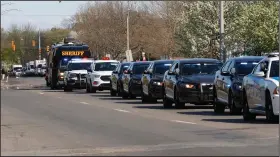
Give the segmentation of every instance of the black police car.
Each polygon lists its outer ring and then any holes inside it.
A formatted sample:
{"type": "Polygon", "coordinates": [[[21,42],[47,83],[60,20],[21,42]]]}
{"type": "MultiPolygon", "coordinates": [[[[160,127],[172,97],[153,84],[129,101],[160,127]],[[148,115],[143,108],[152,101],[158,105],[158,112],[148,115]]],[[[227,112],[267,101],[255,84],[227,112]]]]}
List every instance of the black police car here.
{"type": "Polygon", "coordinates": [[[163,106],[166,108],[172,107],[174,101],[176,108],[183,108],[185,105],[185,103],[192,103],[196,105],[202,105],[212,103],[213,99],[213,86],[214,76],[217,70],[219,70],[223,63],[215,59],[197,58],[191,59],[185,59],[174,61],[174,62],[170,69],[166,74],[163,84],[164,84],[163,106]]]}
{"type": "Polygon", "coordinates": [[[162,99],[163,95],[162,90],[163,92],[163,87],[162,85],[164,73],[169,69],[173,62],[172,60],[160,60],[156,61],[153,61],[150,65],[147,70],[145,70],[141,80],[142,86],[142,95],[141,93],[142,102],[157,102],[157,99],[162,99]]]}
{"type": "Polygon", "coordinates": [[[260,56],[245,56],[243,57],[238,57],[230,59],[222,66],[221,70],[217,71],[215,76],[214,85],[214,112],[217,113],[223,113],[225,109],[227,105],[229,109],[231,114],[241,114],[242,108],[242,84],[244,76],[245,76],[251,73],[253,69],[264,57],[260,56]]]}
{"type": "Polygon", "coordinates": [[[151,62],[149,61],[141,61],[139,62],[132,62],[130,66],[127,70],[125,70],[122,78],[122,82],[123,84],[121,88],[121,94],[124,99],[129,97],[132,98],[136,98],[136,96],[141,96],[141,78],[143,73],[149,66],[151,62]]]}
{"type": "Polygon", "coordinates": [[[120,97],[121,92],[120,91],[122,84],[121,79],[124,71],[127,70],[131,63],[129,62],[125,62],[120,64],[116,67],[116,68],[112,73],[110,82],[111,86],[111,88],[110,92],[111,96],[116,96],[117,93],[120,97]]]}

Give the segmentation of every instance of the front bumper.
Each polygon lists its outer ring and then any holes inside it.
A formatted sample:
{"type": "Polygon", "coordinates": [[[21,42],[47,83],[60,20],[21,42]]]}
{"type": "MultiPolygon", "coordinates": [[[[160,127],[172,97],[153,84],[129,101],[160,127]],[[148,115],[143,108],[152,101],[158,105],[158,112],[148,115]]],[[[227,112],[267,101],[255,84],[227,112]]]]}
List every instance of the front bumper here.
{"type": "Polygon", "coordinates": [[[80,80],[76,78],[71,78],[67,79],[67,86],[69,86],[73,88],[84,89],[86,88],[86,80],[87,79],[83,78],[80,80]]]}
{"type": "Polygon", "coordinates": [[[141,96],[142,91],[141,90],[141,84],[131,83],[131,85],[130,90],[131,94],[138,96],[141,96]]]}
{"type": "Polygon", "coordinates": [[[272,104],[274,115],[279,115],[279,95],[273,95],[272,98],[272,104]]]}
{"type": "Polygon", "coordinates": [[[209,89],[212,87],[201,87],[197,89],[189,89],[181,87],[179,87],[179,91],[178,96],[180,101],[185,103],[202,104],[206,104],[213,103],[213,98],[214,100],[213,93],[213,89],[209,89]]]}
{"type": "Polygon", "coordinates": [[[151,92],[151,96],[154,98],[158,99],[162,99],[163,97],[163,87],[158,85],[151,85],[149,91],[150,94],[151,92]]]}
{"type": "Polygon", "coordinates": [[[92,87],[100,90],[110,90],[111,88],[110,80],[110,76],[100,76],[102,77],[94,78],[92,81],[92,87]]]}

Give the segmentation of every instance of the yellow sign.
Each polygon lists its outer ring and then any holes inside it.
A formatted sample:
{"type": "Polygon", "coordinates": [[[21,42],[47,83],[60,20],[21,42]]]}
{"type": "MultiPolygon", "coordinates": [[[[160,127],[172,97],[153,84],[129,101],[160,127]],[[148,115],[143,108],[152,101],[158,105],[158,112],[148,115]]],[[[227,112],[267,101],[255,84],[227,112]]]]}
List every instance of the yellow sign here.
{"type": "Polygon", "coordinates": [[[82,56],[84,53],[84,51],[62,51],[62,56],[82,56]]]}

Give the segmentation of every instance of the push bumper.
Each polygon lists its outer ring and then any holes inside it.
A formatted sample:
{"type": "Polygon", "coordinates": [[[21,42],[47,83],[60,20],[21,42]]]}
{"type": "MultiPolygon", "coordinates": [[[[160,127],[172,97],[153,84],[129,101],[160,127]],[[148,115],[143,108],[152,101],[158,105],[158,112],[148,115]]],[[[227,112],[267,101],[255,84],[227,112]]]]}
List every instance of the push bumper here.
{"type": "Polygon", "coordinates": [[[278,115],[279,117],[279,95],[273,95],[272,98],[272,103],[274,115],[278,115]]]}
{"type": "Polygon", "coordinates": [[[186,103],[201,104],[206,104],[213,103],[213,91],[202,91],[199,89],[188,89],[184,88],[183,90],[182,87],[179,91],[179,100],[182,102],[186,103]]]}
{"type": "Polygon", "coordinates": [[[67,85],[73,88],[81,89],[85,89],[86,87],[86,80],[84,79],[79,80],[75,79],[70,79],[68,80],[67,81],[67,85]]]}
{"type": "Polygon", "coordinates": [[[156,85],[151,85],[149,92],[150,92],[152,97],[158,99],[162,99],[163,97],[163,93],[162,86],[156,85]]]}
{"type": "Polygon", "coordinates": [[[132,83],[130,88],[131,92],[130,90],[131,94],[138,96],[140,96],[142,91],[141,90],[141,84],[138,84],[132,83]]]}

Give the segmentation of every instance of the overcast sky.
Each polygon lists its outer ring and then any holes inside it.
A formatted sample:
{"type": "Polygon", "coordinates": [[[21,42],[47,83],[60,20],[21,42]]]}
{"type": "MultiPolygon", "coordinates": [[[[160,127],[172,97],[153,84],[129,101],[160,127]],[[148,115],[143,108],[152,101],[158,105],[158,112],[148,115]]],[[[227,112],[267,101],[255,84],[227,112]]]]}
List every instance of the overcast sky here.
{"type": "Polygon", "coordinates": [[[63,1],[60,3],[57,1],[1,1],[1,4],[10,2],[13,4],[9,5],[1,5],[1,12],[2,14],[3,10],[12,9],[19,9],[22,11],[13,11],[6,13],[3,15],[1,15],[1,25],[4,29],[8,29],[12,24],[24,25],[25,24],[30,23],[38,28],[40,28],[39,27],[43,29],[50,28],[57,26],[61,26],[62,19],[69,18],[72,14],[73,16],[81,5],[87,3],[87,1],[63,1]]]}

